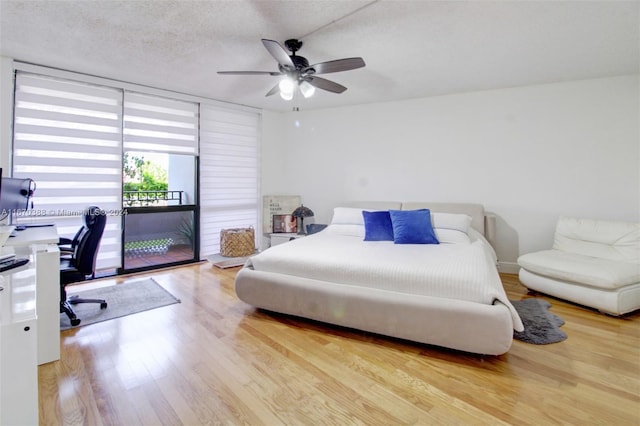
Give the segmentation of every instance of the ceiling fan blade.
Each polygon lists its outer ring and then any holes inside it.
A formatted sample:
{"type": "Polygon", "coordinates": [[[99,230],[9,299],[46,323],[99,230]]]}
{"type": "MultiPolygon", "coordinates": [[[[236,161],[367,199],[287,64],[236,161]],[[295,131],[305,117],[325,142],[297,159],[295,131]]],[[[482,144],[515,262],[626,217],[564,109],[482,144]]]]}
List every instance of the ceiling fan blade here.
{"type": "Polygon", "coordinates": [[[265,75],[278,76],[282,74],[283,73],[278,72],[258,71],[219,71],[216,73],[223,75],[265,75]]]}
{"type": "Polygon", "coordinates": [[[271,96],[280,92],[279,85],[279,83],[278,83],[264,96],[266,97],[271,96]]]}
{"type": "Polygon", "coordinates": [[[277,42],[273,40],[266,39],[262,39],[262,42],[265,47],[281,66],[290,69],[295,69],[295,65],[292,60],[282,46],[277,42]]]}
{"type": "Polygon", "coordinates": [[[315,74],[322,74],[338,72],[344,71],[351,70],[363,67],[366,65],[364,61],[361,57],[356,57],[354,58],[348,58],[324,62],[312,65],[309,68],[315,69],[315,74]]]}
{"type": "Polygon", "coordinates": [[[348,88],[332,81],[322,78],[313,76],[309,76],[304,79],[308,82],[313,86],[320,89],[335,93],[343,93],[348,88]]]}

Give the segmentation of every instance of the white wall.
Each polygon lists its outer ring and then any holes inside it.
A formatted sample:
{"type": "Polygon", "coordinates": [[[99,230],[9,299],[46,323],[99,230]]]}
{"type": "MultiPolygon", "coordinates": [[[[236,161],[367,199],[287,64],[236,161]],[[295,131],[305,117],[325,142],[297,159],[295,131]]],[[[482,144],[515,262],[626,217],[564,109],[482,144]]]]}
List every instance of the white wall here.
{"type": "Polygon", "coordinates": [[[3,176],[7,177],[11,176],[10,165],[11,167],[10,155],[12,143],[13,99],[14,88],[13,77],[13,63],[12,59],[6,57],[0,56],[0,165],[3,169],[3,176]]]}
{"type": "Polygon", "coordinates": [[[550,247],[557,216],[567,215],[615,220],[640,221],[640,186],[639,75],[488,91],[322,110],[264,114],[262,194],[300,194],[305,204],[314,210],[317,224],[330,221],[332,208],[343,200],[386,200],[476,202],[498,216],[498,242],[496,247],[503,271],[516,272],[515,262],[519,254],[550,247]]]}

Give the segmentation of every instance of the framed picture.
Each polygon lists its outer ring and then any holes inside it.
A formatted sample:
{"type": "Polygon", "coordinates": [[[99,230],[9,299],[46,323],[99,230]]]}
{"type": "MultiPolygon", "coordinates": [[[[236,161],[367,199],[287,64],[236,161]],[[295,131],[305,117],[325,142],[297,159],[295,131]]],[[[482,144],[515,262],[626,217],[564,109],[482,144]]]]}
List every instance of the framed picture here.
{"type": "Polygon", "coordinates": [[[285,215],[273,215],[273,224],[272,228],[274,233],[297,233],[297,219],[290,214],[285,215]]]}
{"type": "Polygon", "coordinates": [[[263,207],[262,220],[263,222],[262,231],[265,235],[273,232],[274,215],[284,215],[291,214],[295,209],[301,205],[301,197],[296,195],[267,195],[263,197],[263,207]]]}

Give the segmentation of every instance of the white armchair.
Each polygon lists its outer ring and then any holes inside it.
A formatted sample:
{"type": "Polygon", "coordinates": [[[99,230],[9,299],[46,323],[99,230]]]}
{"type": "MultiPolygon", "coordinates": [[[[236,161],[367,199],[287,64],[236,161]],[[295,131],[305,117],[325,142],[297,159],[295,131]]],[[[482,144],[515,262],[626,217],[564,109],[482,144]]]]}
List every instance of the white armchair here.
{"type": "Polygon", "coordinates": [[[518,259],[520,281],[527,288],[615,315],[621,315],[640,309],[640,223],[619,222],[561,217],[557,224],[552,249],[522,255],[518,259]]]}

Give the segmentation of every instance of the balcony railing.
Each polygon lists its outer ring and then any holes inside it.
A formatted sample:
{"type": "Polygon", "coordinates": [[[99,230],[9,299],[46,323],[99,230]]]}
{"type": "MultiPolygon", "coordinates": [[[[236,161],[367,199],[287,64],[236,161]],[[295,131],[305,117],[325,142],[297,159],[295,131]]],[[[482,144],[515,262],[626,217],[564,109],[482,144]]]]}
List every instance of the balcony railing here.
{"type": "Polygon", "coordinates": [[[155,206],[178,205],[183,205],[183,191],[123,191],[123,203],[125,207],[142,207],[155,206]]]}

